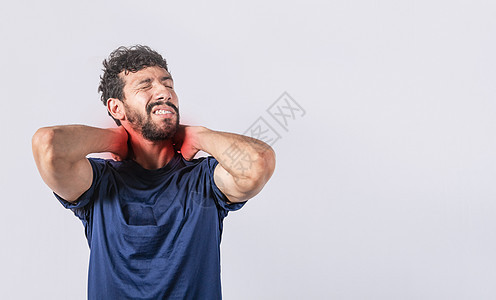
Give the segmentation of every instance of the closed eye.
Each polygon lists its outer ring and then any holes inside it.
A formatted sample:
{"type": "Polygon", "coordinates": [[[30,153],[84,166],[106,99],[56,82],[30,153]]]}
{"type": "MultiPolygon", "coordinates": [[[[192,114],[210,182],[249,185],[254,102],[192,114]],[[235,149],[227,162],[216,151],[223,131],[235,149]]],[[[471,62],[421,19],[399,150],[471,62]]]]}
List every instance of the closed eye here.
{"type": "Polygon", "coordinates": [[[173,82],[172,77],[166,76],[161,78],[161,81],[164,85],[165,86],[169,88],[173,89],[173,82]]]}
{"type": "Polygon", "coordinates": [[[152,85],[152,80],[148,78],[141,81],[137,84],[137,89],[141,90],[145,90],[150,88],[152,85]]]}

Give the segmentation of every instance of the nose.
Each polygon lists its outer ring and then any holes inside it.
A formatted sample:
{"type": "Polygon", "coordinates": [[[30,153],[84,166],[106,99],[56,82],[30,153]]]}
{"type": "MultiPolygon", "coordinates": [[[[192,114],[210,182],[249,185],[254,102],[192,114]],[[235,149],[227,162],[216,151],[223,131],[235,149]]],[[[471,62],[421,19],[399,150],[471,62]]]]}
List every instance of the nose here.
{"type": "Polygon", "coordinates": [[[166,102],[171,100],[172,98],[171,94],[170,93],[167,95],[163,94],[157,95],[159,96],[155,99],[158,100],[164,101],[166,102]]]}
{"type": "Polygon", "coordinates": [[[159,89],[157,89],[156,95],[155,99],[157,100],[170,101],[172,98],[172,94],[170,90],[164,86],[161,85],[159,89]]]}

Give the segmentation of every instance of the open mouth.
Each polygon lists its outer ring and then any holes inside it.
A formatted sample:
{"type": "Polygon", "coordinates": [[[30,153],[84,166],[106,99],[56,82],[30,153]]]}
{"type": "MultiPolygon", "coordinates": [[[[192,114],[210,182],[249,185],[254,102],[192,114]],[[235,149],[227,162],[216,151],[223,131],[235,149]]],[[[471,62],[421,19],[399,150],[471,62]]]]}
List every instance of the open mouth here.
{"type": "Polygon", "coordinates": [[[151,115],[155,115],[162,118],[170,118],[174,116],[179,117],[179,113],[176,106],[173,104],[168,102],[160,101],[156,101],[158,102],[152,104],[147,107],[147,112],[151,115]]]}
{"type": "Polygon", "coordinates": [[[163,109],[158,109],[154,111],[153,114],[158,115],[174,114],[171,111],[163,109]]]}

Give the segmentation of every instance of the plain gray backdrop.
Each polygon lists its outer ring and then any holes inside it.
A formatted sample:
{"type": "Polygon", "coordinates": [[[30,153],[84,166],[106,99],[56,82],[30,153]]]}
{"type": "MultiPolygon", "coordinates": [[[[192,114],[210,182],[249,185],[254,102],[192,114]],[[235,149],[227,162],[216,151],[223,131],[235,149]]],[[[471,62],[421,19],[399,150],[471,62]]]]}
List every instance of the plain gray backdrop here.
{"type": "Polygon", "coordinates": [[[102,127],[114,126],[97,93],[102,60],[119,45],[147,44],[165,56],[175,80],[183,123],[243,134],[260,116],[281,136],[273,146],[277,154],[277,169],[265,189],[242,209],[225,218],[222,246],[222,275],[224,299],[496,299],[496,143],[494,137],[496,130],[496,4],[492,1],[243,1],[57,1],[12,1],[3,5],[0,17],[1,196],[0,299],[85,299],[89,251],[81,222],[58,203],[37,172],[31,152],[31,138],[38,127],[62,124],[84,124],[102,127]],[[286,131],[266,111],[285,91],[305,110],[305,115],[290,120],[286,131]]]}

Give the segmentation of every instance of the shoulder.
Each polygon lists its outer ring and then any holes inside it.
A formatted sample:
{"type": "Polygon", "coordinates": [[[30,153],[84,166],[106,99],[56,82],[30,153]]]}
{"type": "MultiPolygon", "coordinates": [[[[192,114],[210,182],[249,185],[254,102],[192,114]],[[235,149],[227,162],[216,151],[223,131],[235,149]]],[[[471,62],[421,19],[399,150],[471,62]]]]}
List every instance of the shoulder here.
{"type": "Polygon", "coordinates": [[[103,176],[104,174],[117,173],[130,173],[134,172],[135,168],[134,162],[130,160],[124,161],[116,161],[112,159],[96,158],[90,157],[87,158],[91,165],[93,170],[94,175],[97,177],[103,176]]]}
{"type": "Polygon", "coordinates": [[[206,175],[214,176],[213,175],[213,173],[215,169],[218,164],[218,161],[212,156],[207,156],[203,157],[200,157],[196,159],[190,160],[192,161],[187,161],[183,159],[184,163],[184,167],[189,168],[190,168],[192,172],[197,172],[206,173],[206,175]]]}
{"type": "Polygon", "coordinates": [[[216,159],[212,156],[205,156],[190,160],[191,161],[185,160],[180,154],[179,160],[174,169],[174,173],[181,178],[185,179],[188,178],[194,181],[202,182],[209,181],[209,179],[213,177],[214,169],[218,163],[216,159]]]}
{"type": "Polygon", "coordinates": [[[117,161],[113,159],[100,158],[96,157],[89,157],[87,158],[93,165],[100,166],[104,166],[115,169],[128,168],[132,168],[135,163],[131,160],[117,161]]]}

